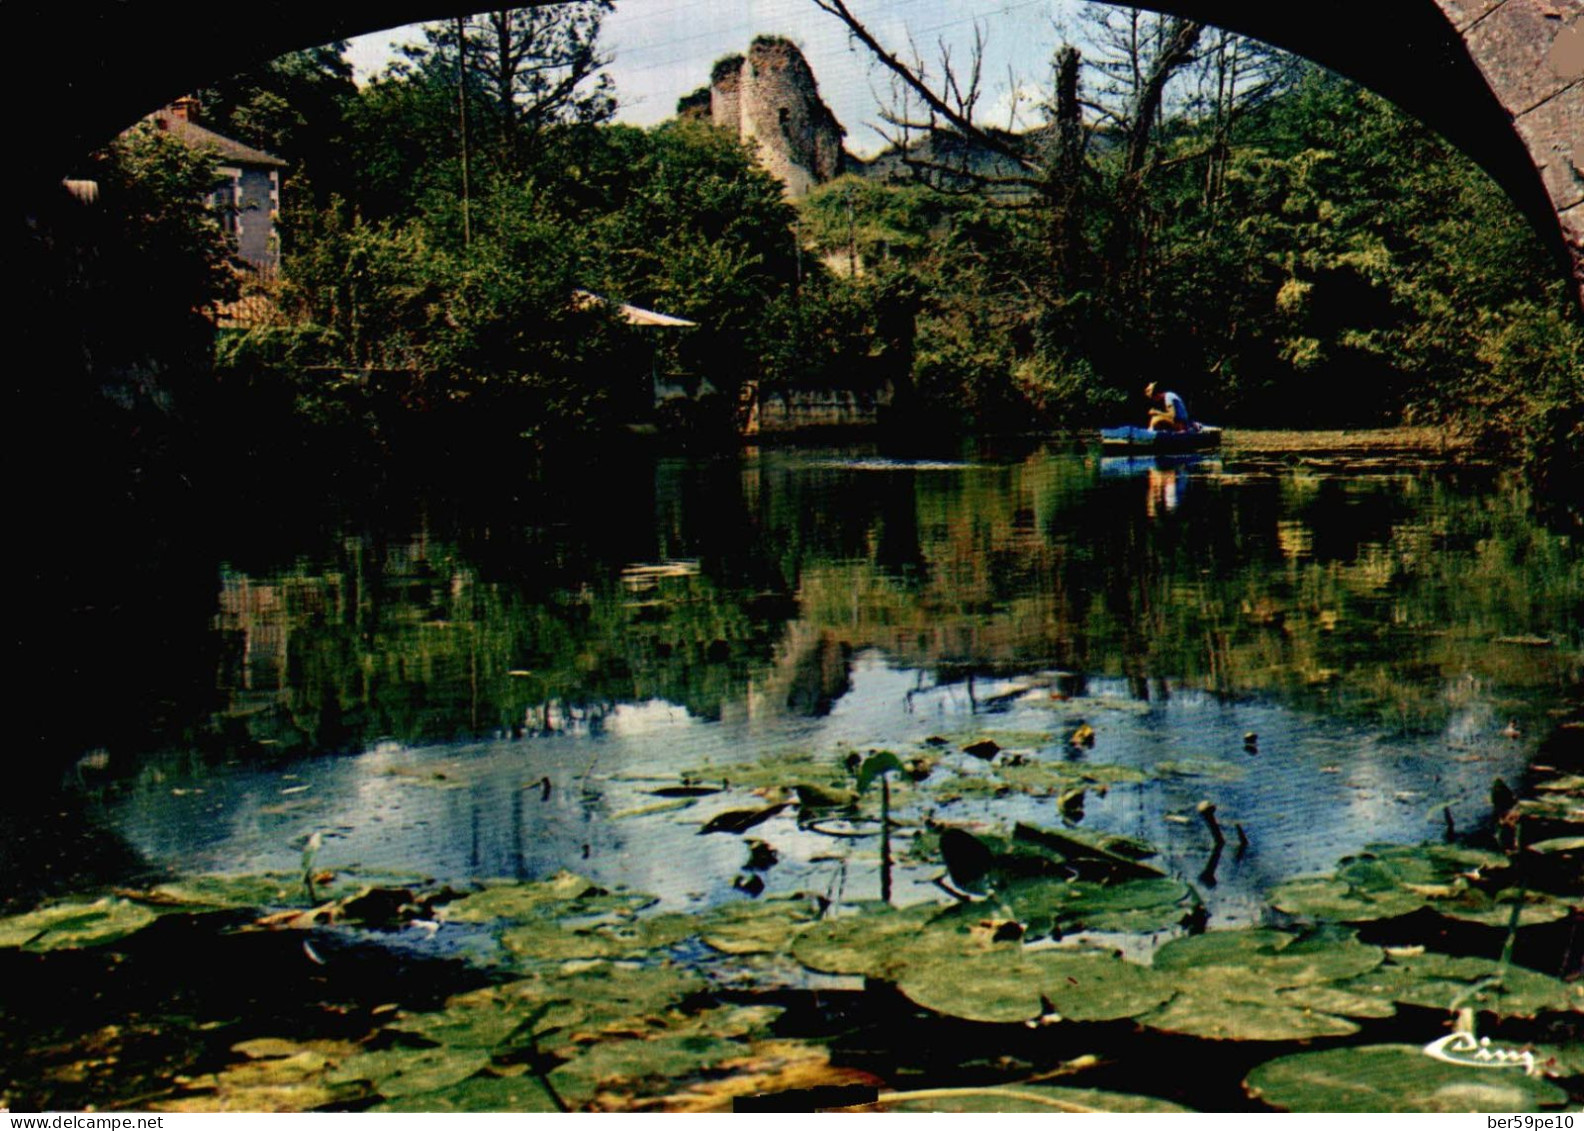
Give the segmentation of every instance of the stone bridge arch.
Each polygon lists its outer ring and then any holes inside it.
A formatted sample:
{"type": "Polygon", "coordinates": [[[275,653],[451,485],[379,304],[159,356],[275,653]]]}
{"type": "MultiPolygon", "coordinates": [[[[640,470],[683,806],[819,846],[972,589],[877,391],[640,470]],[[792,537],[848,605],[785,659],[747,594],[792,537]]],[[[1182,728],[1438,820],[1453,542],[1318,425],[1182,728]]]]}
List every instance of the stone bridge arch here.
{"type": "MultiPolygon", "coordinates": [[[[1328,0],[1301,4],[1256,0],[1146,0],[1141,6],[1199,19],[1300,54],[1378,92],[1437,131],[1477,162],[1500,184],[1545,240],[1584,301],[1584,0],[1328,0]]],[[[277,0],[227,6],[167,0],[155,5],[103,0],[75,10],[22,0],[6,10],[15,45],[57,45],[64,61],[48,71],[35,70],[13,94],[23,173],[42,185],[60,177],[76,157],[100,145],[131,121],[193,88],[291,50],[415,22],[468,14],[488,7],[477,0],[339,0],[331,3],[277,0]]]]}

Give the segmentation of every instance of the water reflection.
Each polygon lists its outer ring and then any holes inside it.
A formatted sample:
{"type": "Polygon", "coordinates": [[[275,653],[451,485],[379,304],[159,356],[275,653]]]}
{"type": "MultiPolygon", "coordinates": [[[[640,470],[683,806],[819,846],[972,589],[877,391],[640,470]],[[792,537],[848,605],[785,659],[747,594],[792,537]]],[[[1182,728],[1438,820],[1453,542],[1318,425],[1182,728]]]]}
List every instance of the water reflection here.
{"type": "MultiPolygon", "coordinates": [[[[819,752],[914,744],[933,734],[989,729],[1054,736],[1032,754],[1141,765],[1207,759],[1246,763],[1211,780],[1224,817],[1250,828],[1253,851],[1218,867],[1218,900],[1250,908],[1263,879],[1319,867],[1368,839],[1435,835],[1448,803],[1473,820],[1493,774],[1517,770],[1530,747],[1501,733],[1513,717],[1524,734],[1543,734],[1545,713],[1580,676],[1584,567],[1566,539],[1531,525],[1512,485],[1420,469],[1352,475],[1218,458],[1138,465],[1059,450],[964,461],[899,463],[863,453],[768,450],[738,460],[657,460],[611,512],[547,514],[523,502],[478,514],[434,500],[377,521],[341,521],[289,562],[264,569],[222,548],[213,611],[190,631],[214,660],[211,686],[188,699],[170,691],[188,733],[163,754],[133,756],[134,742],[102,742],[82,785],[102,799],[101,815],[153,860],[206,869],[291,865],[294,839],[323,828],[346,861],[446,875],[538,875],[565,865],[702,899],[721,895],[740,866],[741,842],[695,836],[707,806],[661,820],[624,817],[647,802],[637,779],[794,748],[819,752]],[[1060,731],[1089,717],[1102,735],[1094,752],[1064,751],[1060,731]]],[[[1090,808],[1089,821],[1165,843],[1187,876],[1204,866],[1203,829],[1173,821],[1206,795],[1207,780],[1190,775],[1117,788],[1090,808]]],[[[828,866],[785,816],[765,826],[787,849],[776,884],[829,883],[828,866]]]]}
{"type": "Polygon", "coordinates": [[[418,743],[558,731],[573,717],[595,726],[619,704],[664,700],[703,720],[764,711],[822,717],[846,691],[852,653],[873,646],[900,667],[947,675],[1047,667],[1129,678],[1146,695],[1149,679],[1166,679],[1226,696],[1273,695],[1311,710],[1368,716],[1401,729],[1438,729],[1478,687],[1491,696],[1555,693],[1578,676],[1582,567],[1567,540],[1529,525],[1514,492],[1428,473],[1365,477],[1244,469],[1217,460],[1114,460],[1041,452],[1015,463],[919,464],[781,451],[736,464],[663,461],[654,469],[653,522],[627,532],[627,560],[590,556],[583,529],[501,525],[447,530],[431,511],[410,530],[345,528],[315,555],[266,573],[223,565],[209,634],[221,709],[194,722],[222,752],[353,750],[381,740],[418,743]]]}
{"type": "Polygon", "coordinates": [[[1142,457],[1136,456],[1102,457],[1100,473],[1105,478],[1138,478],[1144,481],[1144,510],[1146,518],[1155,519],[1175,514],[1182,504],[1193,477],[1220,474],[1221,466],[1219,458],[1198,454],[1142,457]]]}

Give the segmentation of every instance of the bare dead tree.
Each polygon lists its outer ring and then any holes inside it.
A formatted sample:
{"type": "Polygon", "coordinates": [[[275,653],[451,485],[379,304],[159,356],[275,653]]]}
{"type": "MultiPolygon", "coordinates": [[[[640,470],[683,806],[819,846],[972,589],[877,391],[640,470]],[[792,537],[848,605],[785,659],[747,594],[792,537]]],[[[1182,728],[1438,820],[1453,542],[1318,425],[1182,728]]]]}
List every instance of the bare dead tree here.
{"type": "Polygon", "coordinates": [[[1199,65],[1195,71],[1196,89],[1187,106],[1189,115],[1208,125],[1209,142],[1204,151],[1205,160],[1203,202],[1211,211],[1218,208],[1224,193],[1236,125],[1246,112],[1285,90],[1290,89],[1302,73],[1302,68],[1292,57],[1269,46],[1220,29],[1209,29],[1202,42],[1199,65]]]}
{"type": "Polygon", "coordinates": [[[974,40],[966,73],[957,66],[944,42],[939,45],[939,82],[934,82],[917,44],[909,43],[911,57],[907,59],[881,44],[868,27],[854,15],[844,0],[812,0],[818,8],[842,21],[849,31],[896,80],[900,105],[881,112],[881,119],[896,132],[884,135],[908,164],[919,171],[958,177],[971,174],[965,163],[956,164],[909,155],[914,134],[949,139],[942,151],[965,151],[949,143],[957,139],[1000,157],[1009,166],[1008,173],[973,178],[978,182],[1035,192],[1041,183],[1041,168],[1036,158],[1011,134],[985,129],[974,120],[981,92],[985,41],[982,28],[975,25],[974,40]]]}

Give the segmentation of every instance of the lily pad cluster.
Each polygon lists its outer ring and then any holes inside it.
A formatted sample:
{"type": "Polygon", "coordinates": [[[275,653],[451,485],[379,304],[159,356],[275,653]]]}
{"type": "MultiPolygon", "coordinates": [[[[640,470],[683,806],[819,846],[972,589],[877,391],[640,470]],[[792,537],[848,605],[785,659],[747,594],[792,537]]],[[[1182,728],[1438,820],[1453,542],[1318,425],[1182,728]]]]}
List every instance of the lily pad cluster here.
{"type": "Polygon", "coordinates": [[[1275,886],[1268,894],[1268,902],[1278,910],[1318,921],[1357,923],[1396,917],[1427,909],[1447,918],[1506,928],[1516,911],[1518,927],[1547,923],[1567,917],[1578,904],[1578,897],[1567,898],[1513,884],[1508,857],[1500,853],[1470,848],[1432,844],[1416,846],[1371,846],[1363,853],[1343,859],[1333,874],[1297,878],[1275,886]]]}
{"type": "Polygon", "coordinates": [[[1014,939],[998,939],[993,928],[980,932],[930,906],[902,910],[876,909],[854,916],[825,920],[804,931],[793,944],[793,955],[808,968],[825,973],[857,975],[891,983],[915,1003],[941,1014],[975,1021],[1007,1023],[1070,1020],[1113,1020],[1137,1015],[1164,1002],[1172,992],[1147,969],[1096,949],[1032,948],[1014,939]]]}
{"type": "Polygon", "coordinates": [[[329,1106],[424,1112],[619,1110],[650,1106],[680,1087],[685,1091],[680,1110],[728,1109],[731,1097],[787,1075],[810,1085],[875,1081],[860,1073],[833,1067],[821,1047],[770,1037],[770,1027],[781,1011],[773,1007],[694,1003],[705,981],[681,969],[595,962],[577,964],[451,997],[440,1011],[403,1015],[361,1044],[260,1039],[233,1047],[244,1059],[217,1072],[186,1080],[179,1091],[152,1106],[167,1111],[297,1111],[329,1106]]]}
{"type": "Polygon", "coordinates": [[[694,938],[718,954],[736,956],[783,952],[798,929],[814,919],[818,909],[810,899],[798,895],[728,902],[698,913],[669,912],[639,914],[658,901],[646,893],[605,889],[581,876],[563,871],[543,881],[496,881],[441,908],[444,921],[491,925],[505,950],[522,969],[577,960],[659,959],[667,949],[694,938]]]}
{"type": "Polygon", "coordinates": [[[1351,980],[1379,966],[1386,957],[1380,948],[1359,943],[1349,932],[1325,929],[1298,935],[1270,929],[1213,931],[1175,940],[1156,951],[1152,969],[1171,980],[1175,996],[1159,1010],[1139,1018],[1142,1024],[1160,1030],[1215,1040],[1274,1041],[1346,1036],[1360,1030],[1354,1019],[1392,1016],[1393,1002],[1350,990],[1351,980]]]}

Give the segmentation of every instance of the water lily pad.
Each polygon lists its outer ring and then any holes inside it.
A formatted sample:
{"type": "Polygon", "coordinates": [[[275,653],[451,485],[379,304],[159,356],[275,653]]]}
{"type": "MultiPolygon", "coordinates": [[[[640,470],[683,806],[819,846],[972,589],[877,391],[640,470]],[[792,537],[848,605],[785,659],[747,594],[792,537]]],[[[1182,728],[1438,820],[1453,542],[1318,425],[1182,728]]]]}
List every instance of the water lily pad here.
{"type": "Polygon", "coordinates": [[[1142,861],[1157,854],[1155,848],[1146,842],[1129,837],[1070,829],[1053,829],[1020,822],[1014,827],[1013,840],[1058,854],[1066,860],[1083,862],[1095,866],[1089,871],[1124,878],[1146,878],[1163,876],[1161,870],[1142,861]]]}
{"type": "Polygon", "coordinates": [[[253,909],[302,905],[309,901],[301,873],[264,873],[249,875],[221,874],[197,874],[155,886],[148,894],[158,903],[170,903],[196,908],[233,909],[253,909]]]}
{"type": "Polygon", "coordinates": [[[698,934],[703,941],[717,951],[730,955],[782,952],[789,947],[796,936],[816,915],[808,900],[799,897],[728,903],[716,908],[698,921],[698,934]]]}
{"type": "Polygon", "coordinates": [[[1405,884],[1435,885],[1449,882],[1469,873],[1501,870],[1509,865],[1507,858],[1500,853],[1451,845],[1424,844],[1415,846],[1394,846],[1370,845],[1365,853],[1342,859],[1338,869],[1338,877],[1350,883],[1355,889],[1369,891],[1405,884]]]}
{"type": "Polygon", "coordinates": [[[561,962],[572,959],[610,958],[620,955],[626,950],[619,941],[591,930],[573,930],[554,920],[528,923],[501,932],[501,943],[511,953],[530,962],[561,962]]]}
{"type": "Polygon", "coordinates": [[[155,1110],[173,1112],[290,1112],[305,1111],[333,1104],[344,1104],[368,1094],[362,1083],[331,1082],[327,1077],[330,1063],[347,1055],[352,1047],[342,1042],[316,1041],[301,1043],[265,1038],[235,1046],[248,1059],[217,1072],[188,1079],[179,1093],[156,1100],[149,1105],[155,1110]]]}
{"type": "Polygon", "coordinates": [[[1223,968],[1208,968],[1197,973],[1195,981],[1179,988],[1177,995],[1165,1006],[1140,1018],[1141,1024],[1163,1031],[1214,1040],[1269,1041],[1299,1040],[1349,1035],[1358,1031],[1357,1024],[1336,1015],[1278,1001],[1273,991],[1265,990],[1269,1001],[1242,1000],[1228,996],[1221,977],[1232,977],[1238,972],[1223,968]]]}
{"type": "Polygon", "coordinates": [[[671,946],[698,933],[700,928],[699,917],[676,912],[637,917],[599,925],[596,929],[601,936],[610,940],[622,955],[636,955],[671,946]]]}
{"type": "Polygon", "coordinates": [[[1334,927],[1323,927],[1297,934],[1261,929],[1214,931],[1173,940],[1157,950],[1153,962],[1155,969],[1191,972],[1209,966],[1231,966],[1264,979],[1265,984],[1275,988],[1318,984],[1352,978],[1378,967],[1385,957],[1381,948],[1358,942],[1350,931],[1334,927]]]}
{"type": "Polygon", "coordinates": [[[1277,885],[1268,892],[1267,901],[1278,910],[1318,921],[1351,923],[1393,918],[1412,913],[1425,905],[1425,897],[1403,889],[1390,888],[1370,893],[1357,892],[1347,883],[1329,876],[1297,878],[1277,885]]]}
{"type": "Polygon", "coordinates": [[[1010,1085],[979,1088],[948,1088],[884,1095],[865,1109],[890,1112],[973,1113],[1129,1112],[1134,1113],[1178,1113],[1192,1110],[1154,1097],[1096,1090],[1035,1085],[1010,1085]]]}
{"type": "Polygon", "coordinates": [[[234,1044],[231,1050],[251,1059],[264,1059],[290,1056],[302,1051],[302,1045],[298,1042],[282,1038],[264,1037],[234,1044]]]}
{"type": "Polygon", "coordinates": [[[645,1098],[629,1105],[632,1110],[655,1110],[669,1112],[731,1112],[735,1098],[847,1086],[878,1087],[881,1082],[876,1077],[850,1067],[832,1065],[830,1051],[821,1044],[805,1041],[779,1039],[755,1041],[738,1056],[721,1064],[705,1078],[686,1084],[659,1097],[645,1098]]]}
{"type": "Polygon", "coordinates": [[[1584,853],[1584,836],[1577,837],[1557,837],[1538,842],[1527,846],[1529,851],[1545,855],[1568,853],[1584,853]]]}
{"type": "Polygon", "coordinates": [[[983,773],[959,774],[933,780],[923,787],[939,803],[1017,794],[1039,797],[1055,796],[1077,786],[1134,783],[1146,780],[1146,775],[1134,767],[1080,762],[1030,760],[1017,762],[999,762],[983,773]]]}
{"type": "Polygon", "coordinates": [[[768,755],[752,762],[726,763],[697,767],[684,772],[682,776],[683,783],[723,783],[736,790],[779,788],[794,780],[839,788],[850,786],[851,779],[844,765],[835,759],[817,758],[806,753],[768,755]]]}
{"type": "Polygon", "coordinates": [[[637,892],[609,892],[583,877],[562,870],[546,880],[528,882],[514,881],[490,881],[483,891],[468,895],[445,906],[442,913],[445,920],[461,922],[488,922],[498,920],[523,922],[548,916],[594,915],[615,912],[634,912],[657,902],[657,897],[637,892]]]}
{"type": "Polygon", "coordinates": [[[1329,985],[1304,985],[1276,990],[1275,998],[1283,1005],[1351,1018],[1381,1019],[1395,1016],[1396,1006],[1389,999],[1371,996],[1329,985]]]}
{"type": "Polygon", "coordinates": [[[1497,973],[1498,963],[1492,959],[1452,957],[1432,952],[1419,955],[1393,955],[1389,962],[1346,984],[1343,988],[1370,996],[1388,998],[1400,1003],[1441,1010],[1467,1007],[1505,1017],[1532,1017],[1542,1012],[1584,1012],[1584,984],[1569,984],[1520,966],[1509,966],[1499,985],[1484,985],[1497,973]]]}
{"type": "Polygon", "coordinates": [[[1207,965],[1239,966],[1245,961],[1271,955],[1293,942],[1294,936],[1286,932],[1267,929],[1241,929],[1212,931],[1171,940],[1154,953],[1152,964],[1157,970],[1191,969],[1207,965]]]}
{"type": "Polygon", "coordinates": [[[553,1071],[549,1078],[556,1091],[577,1107],[586,1104],[602,1091],[634,1092],[648,1088],[670,1092],[679,1082],[741,1055],[746,1047],[738,1042],[700,1033],[663,1033],[657,1036],[637,1036],[599,1041],[553,1071]]]}
{"type": "Polygon", "coordinates": [[[475,1076],[444,1089],[389,1099],[371,1108],[373,1112],[466,1113],[508,1112],[513,1113],[546,1113],[559,1111],[538,1078],[528,1073],[511,1077],[484,1074],[475,1076]]]}
{"type": "Polygon", "coordinates": [[[236,1086],[272,1086],[301,1081],[324,1072],[329,1063],[328,1057],[318,1049],[298,1048],[286,1055],[270,1057],[254,1057],[243,1063],[232,1066],[222,1073],[228,1084],[236,1086]]]}
{"type": "Polygon", "coordinates": [[[0,918],[0,948],[20,947],[32,951],[44,951],[98,946],[117,941],[152,923],[159,916],[154,910],[124,899],[108,897],[91,902],[67,902],[48,905],[26,913],[0,918]]]}
{"type": "Polygon", "coordinates": [[[443,1089],[471,1077],[490,1063],[490,1053],[474,1048],[440,1046],[420,1049],[398,1048],[359,1054],[348,1058],[328,1075],[327,1081],[333,1084],[367,1080],[377,1093],[387,1099],[394,1099],[443,1089]]]}
{"type": "Polygon", "coordinates": [[[900,778],[907,774],[907,767],[897,755],[889,751],[879,751],[866,758],[861,765],[857,777],[857,788],[860,793],[866,792],[875,779],[889,773],[895,773],[900,778]]]}
{"type": "MultiPolygon", "coordinates": [[[[513,1033],[534,1008],[546,1000],[544,979],[527,979],[452,996],[442,1011],[406,1015],[393,1026],[396,1030],[458,1049],[493,1049],[513,1033]]],[[[584,1016],[579,1010],[563,1016],[561,1022],[576,1022],[584,1016]]]]}
{"type": "Polygon", "coordinates": [[[1420,1048],[1407,1045],[1379,1045],[1326,1050],[1281,1057],[1256,1067],[1245,1080],[1245,1089],[1251,1096],[1279,1109],[1298,1112],[1531,1112],[1566,1102],[1566,1094],[1553,1085],[1520,1072],[1457,1066],[1426,1056],[1420,1048]]]}
{"type": "Polygon", "coordinates": [[[1361,990],[1340,988],[1335,984],[1376,968],[1385,958],[1380,948],[1359,943],[1349,932],[1331,927],[1296,935],[1267,929],[1216,931],[1171,941],[1155,953],[1153,967],[1172,980],[1178,994],[1165,1007],[1140,1019],[1148,1027],[1210,1039],[1287,1040],[1349,1035],[1359,1027],[1347,1018],[1390,1016],[1394,1011],[1390,1000],[1361,990]]]}
{"type": "Polygon", "coordinates": [[[574,1031],[596,1031],[612,1026],[643,1024],[703,990],[707,983],[698,974],[667,963],[631,968],[602,961],[543,972],[506,984],[452,996],[442,1011],[404,1016],[394,1028],[452,1048],[494,1050],[516,1034],[513,1044],[521,1045],[528,1034],[521,1032],[525,1025],[539,1037],[540,1048],[558,1049],[566,1045],[574,1031]]]}
{"type": "Polygon", "coordinates": [[[792,786],[800,808],[804,812],[823,809],[848,808],[856,804],[859,795],[858,790],[825,786],[814,783],[799,782],[792,786]]]}
{"type": "Polygon", "coordinates": [[[453,996],[441,1011],[406,1015],[393,1028],[451,1048],[490,1050],[500,1045],[546,1005],[552,1006],[547,1013],[539,1013],[539,1027],[548,1030],[580,1024],[588,1014],[569,994],[558,993],[563,987],[547,978],[531,978],[453,996]]]}
{"type": "Polygon", "coordinates": [[[1248,773],[1244,766],[1209,758],[1189,759],[1156,762],[1152,768],[1157,777],[1170,778],[1193,778],[1225,782],[1241,780],[1248,773]]]}
{"type": "Polygon", "coordinates": [[[1584,795],[1584,775],[1566,775],[1536,784],[1535,788],[1537,791],[1549,793],[1572,793],[1584,795]]]}
{"type": "Polygon", "coordinates": [[[1574,908],[1570,902],[1539,891],[1510,889],[1491,895],[1477,889],[1466,889],[1449,898],[1430,899],[1427,904],[1437,913],[1457,920],[1504,928],[1511,923],[1514,904],[1521,904],[1517,925],[1521,927],[1554,922],[1568,917],[1574,908]]]}
{"type": "Polygon", "coordinates": [[[654,802],[618,811],[611,815],[611,820],[619,820],[656,815],[688,809],[696,805],[698,801],[694,798],[683,797],[654,802]]]}
{"type": "Polygon", "coordinates": [[[1052,949],[1031,951],[1014,942],[959,955],[930,955],[928,961],[911,961],[902,968],[895,984],[911,1001],[945,1015],[978,1021],[1003,1023],[1029,1021],[1051,1014],[1066,1020],[1096,1021],[1138,1016],[1165,1002],[1173,993],[1167,981],[1148,969],[1110,955],[1052,949]]]}
{"type": "Polygon", "coordinates": [[[1180,881],[1162,878],[1132,880],[1107,884],[1051,878],[1031,878],[1009,882],[997,888],[989,904],[969,904],[941,912],[941,919],[961,921],[984,917],[988,910],[1023,924],[1028,938],[1059,937],[1081,930],[1139,933],[1158,931],[1177,925],[1199,903],[1192,887],[1180,881]]]}
{"type": "Polygon", "coordinates": [[[1516,817],[1544,822],[1554,822],[1575,823],[1584,820],[1584,808],[1578,798],[1563,794],[1540,797],[1525,798],[1512,807],[1510,814],[1516,817]]]}
{"type": "Polygon", "coordinates": [[[937,905],[925,904],[901,910],[882,907],[866,909],[861,913],[821,920],[799,934],[792,946],[793,957],[810,969],[831,974],[858,975],[890,981],[908,959],[908,951],[917,943],[920,933],[943,909],[937,905]]]}
{"type": "Polygon", "coordinates": [[[236,1085],[229,1083],[223,1073],[214,1078],[200,1078],[193,1087],[175,1095],[149,1102],[149,1110],[173,1113],[286,1113],[308,1111],[358,1098],[357,1086],[331,1086],[316,1079],[280,1085],[236,1085]]]}
{"type": "Polygon", "coordinates": [[[1161,878],[1133,880],[1112,884],[1102,884],[1083,881],[1063,882],[1024,882],[1002,894],[1006,904],[1022,922],[1036,925],[1036,934],[1054,932],[1065,934],[1080,930],[1141,933],[1161,930],[1177,925],[1199,902],[1192,887],[1178,880],[1161,878]],[[1043,925],[1049,916],[1050,928],[1043,925]]]}
{"type": "Polygon", "coordinates": [[[1105,763],[1054,761],[1030,761],[1017,764],[998,764],[993,771],[996,776],[1023,792],[1035,795],[1044,795],[1066,789],[1079,784],[1107,785],[1143,782],[1148,776],[1136,767],[1105,763]]]}
{"type": "Polygon", "coordinates": [[[671,964],[656,964],[637,967],[608,964],[594,964],[574,971],[566,970],[547,982],[549,996],[570,1001],[582,1007],[586,1014],[585,1025],[607,1024],[651,1017],[703,991],[709,983],[696,972],[671,964]]]}
{"type": "MultiPolygon", "coordinates": [[[[1416,846],[1370,846],[1366,852],[1342,859],[1334,875],[1298,878],[1274,887],[1267,898],[1278,910],[1322,921],[1359,922],[1398,917],[1427,907],[1450,916],[1481,922],[1491,920],[1488,897],[1473,881],[1509,867],[1507,858],[1497,853],[1455,846],[1429,844],[1416,846]]],[[[1524,923],[1552,921],[1553,909],[1536,899],[1536,909],[1526,910],[1524,923]]]]}

